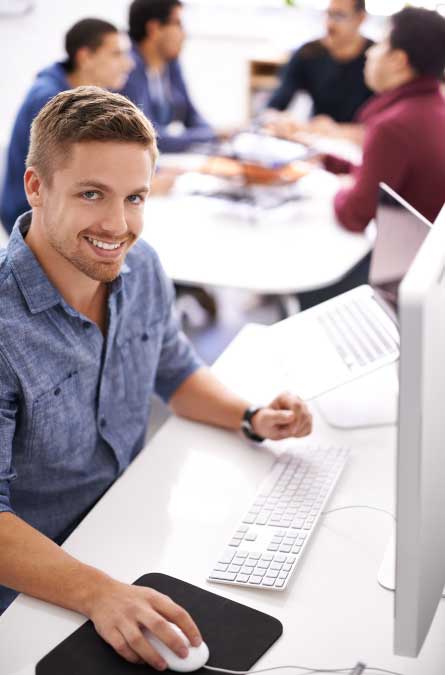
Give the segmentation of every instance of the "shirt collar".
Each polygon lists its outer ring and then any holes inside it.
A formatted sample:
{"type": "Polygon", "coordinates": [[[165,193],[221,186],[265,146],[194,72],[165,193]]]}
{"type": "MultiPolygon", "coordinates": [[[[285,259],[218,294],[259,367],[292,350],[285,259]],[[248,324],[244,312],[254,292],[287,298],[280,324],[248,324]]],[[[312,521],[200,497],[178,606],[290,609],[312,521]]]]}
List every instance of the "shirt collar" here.
{"type": "MultiPolygon", "coordinates": [[[[31,313],[35,314],[46,310],[58,304],[66,305],[59,291],[52,285],[34,254],[26,243],[24,238],[29,228],[31,222],[32,210],[18,217],[11,234],[7,248],[7,255],[10,261],[17,282],[31,313]]],[[[124,262],[118,277],[110,284],[110,294],[120,292],[123,284],[122,275],[128,274],[132,269],[124,262]]]]}
{"type": "Polygon", "coordinates": [[[362,108],[358,112],[356,118],[360,123],[366,123],[377,114],[382,112],[396,103],[401,100],[421,96],[431,96],[440,92],[440,85],[438,79],[431,76],[420,76],[411,81],[393,89],[374,96],[363,104],[362,108]]]}

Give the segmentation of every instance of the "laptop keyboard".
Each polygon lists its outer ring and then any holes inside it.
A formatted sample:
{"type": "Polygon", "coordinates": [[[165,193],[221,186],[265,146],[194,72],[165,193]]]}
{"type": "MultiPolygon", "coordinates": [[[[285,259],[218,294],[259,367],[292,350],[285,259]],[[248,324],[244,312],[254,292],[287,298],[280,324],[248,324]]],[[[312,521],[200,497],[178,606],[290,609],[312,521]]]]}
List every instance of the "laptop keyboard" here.
{"type": "Polygon", "coordinates": [[[301,446],[298,451],[281,454],[260,486],[254,499],[226,546],[216,561],[208,577],[209,581],[277,590],[284,590],[294,570],[302,556],[304,550],[345,464],[349,451],[340,447],[301,446]]]}
{"type": "Polygon", "coordinates": [[[346,303],[335,305],[332,309],[324,310],[317,318],[333,343],[338,353],[345,363],[351,370],[364,367],[389,355],[398,354],[398,342],[385,326],[380,322],[373,308],[369,303],[376,303],[372,298],[367,302],[361,300],[350,300],[346,303]]]}

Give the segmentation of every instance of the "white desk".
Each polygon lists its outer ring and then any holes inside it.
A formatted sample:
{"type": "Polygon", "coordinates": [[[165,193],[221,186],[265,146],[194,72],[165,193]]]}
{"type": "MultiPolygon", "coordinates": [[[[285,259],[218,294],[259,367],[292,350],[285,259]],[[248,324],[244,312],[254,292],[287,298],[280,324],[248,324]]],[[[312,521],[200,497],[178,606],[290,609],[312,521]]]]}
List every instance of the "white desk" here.
{"type": "MultiPolygon", "coordinates": [[[[121,478],[96,506],[65,544],[66,549],[86,562],[97,566],[121,580],[129,582],[150,571],[164,572],[276,616],[284,625],[284,634],[260,661],[261,667],[285,664],[331,667],[353,666],[359,659],[371,665],[398,671],[406,675],[442,675],[445,670],[445,606],[441,604],[420,658],[416,660],[397,658],[392,655],[393,594],[377,585],[377,574],[393,524],[386,515],[370,511],[344,511],[329,515],[321,525],[288,589],[283,593],[210,584],[205,579],[210,567],[255,493],[257,485],[272,463],[272,449],[252,447],[232,433],[171,418],[121,478]]],[[[363,503],[393,510],[395,433],[392,427],[348,432],[331,429],[316,414],[313,439],[350,445],[352,455],[329,506],[363,503]]],[[[21,595],[0,619],[0,674],[32,675],[33,664],[84,621],[81,616],[21,595]]],[[[219,360],[215,368],[228,384],[239,385],[245,356],[251,354],[257,338],[255,333],[247,332],[219,360]]],[[[247,363],[247,370],[252,373],[251,363],[247,363]]]]}
{"type": "Polygon", "coordinates": [[[257,222],[252,223],[230,214],[214,200],[192,196],[153,197],[147,202],[146,223],[143,236],[157,250],[168,275],[176,281],[189,284],[234,287],[264,294],[290,294],[324,287],[339,280],[367,254],[372,244],[366,235],[350,233],[337,224],[332,208],[332,198],[338,188],[337,177],[320,170],[301,179],[306,198],[279,212],[259,215],[257,222]]]}

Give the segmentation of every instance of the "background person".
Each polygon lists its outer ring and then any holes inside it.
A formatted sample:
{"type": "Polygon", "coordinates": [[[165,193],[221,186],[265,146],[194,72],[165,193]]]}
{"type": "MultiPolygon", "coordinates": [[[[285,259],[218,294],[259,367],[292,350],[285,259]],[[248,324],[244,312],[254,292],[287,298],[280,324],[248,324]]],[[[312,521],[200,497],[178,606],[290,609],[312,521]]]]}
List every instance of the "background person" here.
{"type": "MultiPolygon", "coordinates": [[[[334,157],[325,158],[325,167],[337,173],[351,173],[344,180],[344,185],[335,196],[334,207],[339,222],[350,231],[362,232],[377,212],[379,182],[385,182],[430,221],[434,221],[445,201],[445,101],[440,91],[440,83],[445,69],[445,18],[435,11],[412,7],[404,9],[391,17],[388,36],[367,52],[365,75],[367,83],[378,94],[363,107],[359,120],[365,125],[365,133],[362,163],[357,167],[334,157]]],[[[301,294],[299,298],[303,309],[363,283],[368,283],[369,256],[341,282],[322,290],[301,294]]]]}
{"type": "Polygon", "coordinates": [[[182,3],[178,0],[133,0],[129,12],[129,34],[133,44],[132,55],[135,63],[135,67],[122,91],[122,93],[139,106],[154,125],[158,133],[158,145],[162,152],[183,152],[196,142],[206,142],[215,138],[215,132],[199,113],[192,102],[186,86],[178,60],[185,38],[182,20],[182,3]]]}
{"type": "Polygon", "coordinates": [[[0,200],[0,218],[6,230],[10,233],[18,216],[29,209],[23,184],[23,176],[29,144],[30,127],[33,119],[50,98],[62,91],[81,85],[95,85],[110,89],[118,89],[123,86],[132,67],[127,36],[120,34],[114,25],[100,19],[88,18],[75,23],[65,36],[66,61],[58,62],[39,72],[18,112],[13,128],[7,153],[5,175],[0,200]]]}
{"type": "Polygon", "coordinates": [[[364,80],[365,52],[373,43],[359,32],[366,17],[365,0],[330,0],[326,15],[326,34],[322,38],[303,45],[292,56],[283,72],[281,83],[268,102],[268,108],[284,112],[298,91],[305,91],[310,94],[313,102],[313,119],[307,124],[302,124],[287,115],[282,118],[275,116],[270,117],[272,127],[277,129],[281,135],[288,135],[300,131],[307,131],[331,135],[350,136],[352,140],[358,140],[361,136],[356,124],[351,124],[358,109],[372,94],[364,80]]]}

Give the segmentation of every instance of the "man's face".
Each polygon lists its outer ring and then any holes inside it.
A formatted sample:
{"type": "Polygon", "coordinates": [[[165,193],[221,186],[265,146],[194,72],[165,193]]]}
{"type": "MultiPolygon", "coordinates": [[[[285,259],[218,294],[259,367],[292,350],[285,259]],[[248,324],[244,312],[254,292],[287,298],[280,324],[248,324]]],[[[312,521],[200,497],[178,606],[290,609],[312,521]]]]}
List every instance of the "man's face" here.
{"type": "Polygon", "coordinates": [[[388,88],[388,84],[391,80],[393,75],[395,66],[394,53],[390,46],[389,37],[385,39],[369,48],[366,53],[366,60],[364,72],[365,76],[365,82],[370,89],[377,93],[383,92],[388,88]]]}
{"type": "Polygon", "coordinates": [[[365,16],[363,12],[357,11],[355,0],[330,0],[328,8],[326,12],[326,24],[327,38],[334,46],[338,46],[348,45],[348,43],[356,38],[365,16]]]}
{"type": "Polygon", "coordinates": [[[78,60],[83,70],[91,80],[91,83],[104,88],[117,90],[122,88],[125,84],[129,73],[135,65],[130,56],[130,43],[127,35],[119,33],[109,33],[104,35],[100,46],[96,50],[84,49],[78,60]]]}
{"type": "Polygon", "coordinates": [[[41,234],[49,246],[89,278],[103,282],[110,282],[118,276],[127,252],[136,241],[142,231],[145,202],[150,188],[153,166],[149,151],[139,144],[112,142],[86,142],[73,144],[68,161],[61,167],[55,170],[50,185],[42,182],[40,213],[42,228],[41,234]]]}
{"type": "Polygon", "coordinates": [[[167,22],[159,25],[157,36],[157,44],[160,55],[167,62],[178,58],[184,42],[185,34],[182,22],[182,8],[178,6],[172,9],[169,18],[167,22]]]}

